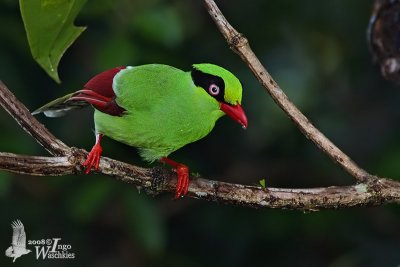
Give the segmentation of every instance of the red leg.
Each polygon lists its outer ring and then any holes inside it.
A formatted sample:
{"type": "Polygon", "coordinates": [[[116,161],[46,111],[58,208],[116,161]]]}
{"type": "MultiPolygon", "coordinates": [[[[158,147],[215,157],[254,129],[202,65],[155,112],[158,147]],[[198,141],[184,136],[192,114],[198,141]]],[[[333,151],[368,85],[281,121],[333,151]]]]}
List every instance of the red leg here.
{"type": "Polygon", "coordinates": [[[96,142],[95,144],[88,155],[85,162],[83,164],[84,168],[85,166],[86,168],[85,174],[89,174],[93,166],[95,170],[98,170],[100,158],[102,152],[102,148],[100,144],[103,134],[96,134],[96,142]]]}
{"type": "Polygon", "coordinates": [[[175,170],[177,174],[177,181],[175,197],[177,199],[186,195],[188,191],[189,181],[189,170],[187,166],[183,164],[174,161],[166,157],[164,157],[160,159],[160,161],[169,165],[172,166],[175,170]]]}

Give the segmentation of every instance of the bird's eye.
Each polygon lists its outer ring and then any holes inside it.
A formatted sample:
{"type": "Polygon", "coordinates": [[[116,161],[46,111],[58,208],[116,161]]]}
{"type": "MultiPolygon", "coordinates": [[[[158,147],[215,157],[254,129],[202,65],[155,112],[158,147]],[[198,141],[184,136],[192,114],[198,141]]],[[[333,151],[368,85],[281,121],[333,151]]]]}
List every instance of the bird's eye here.
{"type": "Polygon", "coordinates": [[[208,90],[211,95],[213,96],[217,96],[220,92],[220,88],[215,84],[212,84],[210,85],[208,90]]]}

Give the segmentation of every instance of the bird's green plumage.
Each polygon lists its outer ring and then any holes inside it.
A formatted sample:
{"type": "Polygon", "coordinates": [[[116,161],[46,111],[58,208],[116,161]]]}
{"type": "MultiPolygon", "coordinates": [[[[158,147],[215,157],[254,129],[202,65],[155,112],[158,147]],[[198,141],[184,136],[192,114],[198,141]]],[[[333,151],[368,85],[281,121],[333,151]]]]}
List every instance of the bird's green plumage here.
{"type": "Polygon", "coordinates": [[[169,66],[152,64],[135,67],[130,67],[118,73],[114,78],[113,87],[116,94],[116,103],[128,111],[121,117],[112,116],[95,110],[95,121],[96,131],[123,143],[139,148],[142,156],[145,160],[153,161],[169,154],[187,144],[200,139],[211,131],[215,123],[224,113],[220,110],[218,101],[209,96],[203,89],[195,86],[191,78],[190,72],[185,72],[169,66]]]}
{"type": "MultiPolygon", "coordinates": [[[[170,66],[158,64],[145,65],[125,68],[116,74],[113,80],[113,89],[116,96],[115,102],[126,111],[120,116],[113,116],[102,112],[96,109],[94,115],[94,119],[96,131],[120,142],[139,148],[142,157],[148,161],[153,161],[166,156],[185,145],[200,139],[207,135],[213,128],[217,120],[225,114],[220,108],[220,103],[207,93],[207,89],[196,86],[192,78],[190,71],[186,72],[170,66]]],[[[192,67],[202,72],[223,78],[225,88],[223,100],[227,103],[234,105],[241,103],[242,89],[240,82],[232,73],[218,66],[211,64],[197,64],[192,67]]]]}

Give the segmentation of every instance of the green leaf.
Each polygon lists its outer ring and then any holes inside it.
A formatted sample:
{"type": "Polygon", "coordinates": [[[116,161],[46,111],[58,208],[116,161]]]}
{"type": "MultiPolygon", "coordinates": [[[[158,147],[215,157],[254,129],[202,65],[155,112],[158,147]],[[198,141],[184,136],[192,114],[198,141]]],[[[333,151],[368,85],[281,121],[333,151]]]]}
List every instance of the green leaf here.
{"type": "Polygon", "coordinates": [[[33,57],[38,63],[47,73],[51,77],[60,84],[57,68],[61,58],[68,48],[87,27],[78,27],[74,26],[73,22],[86,0],[20,0],[20,8],[31,52],[33,57]]]}
{"type": "Polygon", "coordinates": [[[262,188],[266,188],[266,183],[265,179],[261,179],[260,181],[259,179],[259,184],[260,184],[262,188]]]}

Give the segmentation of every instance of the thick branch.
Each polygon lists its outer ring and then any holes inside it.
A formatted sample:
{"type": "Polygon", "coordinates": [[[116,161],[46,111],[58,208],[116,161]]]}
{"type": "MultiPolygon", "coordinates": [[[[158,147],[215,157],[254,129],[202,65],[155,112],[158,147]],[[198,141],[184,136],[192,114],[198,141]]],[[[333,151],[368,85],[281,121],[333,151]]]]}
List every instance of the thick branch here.
{"type": "MultiPolygon", "coordinates": [[[[84,171],[81,165],[87,153],[86,151],[74,148],[69,148],[69,156],[54,157],[29,156],[0,152],[0,170],[21,174],[37,176],[59,176],[73,174],[83,174],[84,171]]],[[[152,170],[135,166],[108,158],[102,157],[99,173],[115,177],[120,180],[141,186],[151,188],[153,177],[152,170]]]]}
{"type": "Polygon", "coordinates": [[[253,52],[250,47],[248,40],[231,26],[213,0],[204,0],[205,4],[210,15],[233,51],[238,54],[251,70],[256,77],[273,99],[298,127],[305,136],[309,139],[321,150],[357,180],[361,182],[375,177],[358,166],[354,161],[343,152],[312,124],[290,100],[274,80],[253,52]]]}
{"type": "Polygon", "coordinates": [[[0,170],[3,170],[15,173],[22,174],[37,176],[58,176],[71,174],[75,173],[75,166],[68,161],[68,157],[47,157],[31,156],[19,155],[10,153],[6,153],[0,152],[0,170]]]}
{"type": "MultiPolygon", "coordinates": [[[[256,207],[262,207],[294,209],[314,211],[320,209],[350,207],[366,205],[379,205],[383,203],[400,202],[400,183],[384,179],[376,180],[368,184],[361,184],[350,186],[303,189],[272,188],[264,189],[259,187],[234,184],[210,180],[198,177],[193,177],[189,189],[188,197],[199,198],[229,204],[256,207]]],[[[83,173],[80,163],[86,154],[83,150],[73,149],[74,153],[68,157],[46,157],[26,156],[7,153],[0,153],[0,170],[4,170],[27,175],[44,176],[56,176],[83,173]]],[[[134,166],[108,158],[102,157],[99,173],[107,175],[142,188],[149,193],[174,192],[176,183],[175,174],[160,168],[148,169],[134,166]]]]}

